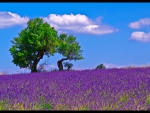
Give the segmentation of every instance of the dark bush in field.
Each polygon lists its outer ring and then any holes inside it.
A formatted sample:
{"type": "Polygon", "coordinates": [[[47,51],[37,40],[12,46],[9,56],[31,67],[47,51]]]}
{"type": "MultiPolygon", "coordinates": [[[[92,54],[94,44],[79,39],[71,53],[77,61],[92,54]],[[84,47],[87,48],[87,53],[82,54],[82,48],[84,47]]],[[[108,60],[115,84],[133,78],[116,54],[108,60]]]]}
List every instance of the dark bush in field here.
{"type": "Polygon", "coordinates": [[[101,64],[97,66],[96,69],[105,69],[105,66],[102,64],[101,64]]]}
{"type": "Polygon", "coordinates": [[[63,63],[64,65],[67,69],[68,70],[70,70],[73,66],[73,64],[68,62],[65,62],[63,63]]]}

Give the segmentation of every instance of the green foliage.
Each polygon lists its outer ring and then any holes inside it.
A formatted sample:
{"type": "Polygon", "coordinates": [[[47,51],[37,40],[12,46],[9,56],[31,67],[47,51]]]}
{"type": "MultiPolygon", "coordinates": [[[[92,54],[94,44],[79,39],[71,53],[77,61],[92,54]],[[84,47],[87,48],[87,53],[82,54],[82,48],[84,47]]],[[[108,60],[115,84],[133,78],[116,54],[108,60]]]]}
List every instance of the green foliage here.
{"type": "Polygon", "coordinates": [[[75,37],[72,35],[67,36],[66,34],[61,34],[59,37],[59,45],[57,49],[57,52],[68,58],[70,60],[76,60],[74,61],[78,60],[85,59],[83,58],[81,53],[84,51],[79,49],[81,49],[81,47],[77,41],[76,42],[76,37],[75,37]]]}
{"type": "Polygon", "coordinates": [[[73,66],[73,64],[68,62],[65,62],[63,63],[66,68],[67,66],[67,70],[70,70],[73,66]]]}
{"type": "Polygon", "coordinates": [[[147,106],[150,105],[150,95],[148,95],[146,100],[146,104],[147,106]]]}
{"type": "Polygon", "coordinates": [[[97,66],[96,69],[105,69],[105,66],[102,64],[101,64],[97,66]]]}
{"type": "Polygon", "coordinates": [[[1,100],[0,103],[0,110],[6,110],[5,105],[6,107],[7,103],[5,100],[1,100]]]}
{"type": "Polygon", "coordinates": [[[63,70],[63,67],[62,62],[65,60],[76,60],[74,61],[84,59],[82,56],[82,54],[81,54],[83,50],[80,49],[81,47],[77,41],[76,42],[76,37],[75,37],[72,35],[67,36],[66,34],[61,34],[59,37],[59,46],[57,48],[57,53],[59,53],[63,55],[63,56],[67,58],[63,58],[57,62],[57,63],[59,70],[59,71],[63,70]]]}
{"type": "Polygon", "coordinates": [[[42,110],[50,110],[52,106],[50,103],[45,102],[45,98],[43,97],[41,97],[41,101],[42,99],[41,103],[42,101],[41,106],[42,110]]]}
{"type": "Polygon", "coordinates": [[[21,68],[28,68],[32,70],[33,64],[36,65],[43,57],[43,55],[47,55],[49,57],[50,55],[54,55],[55,51],[56,53],[56,48],[58,45],[58,38],[57,31],[47,23],[43,21],[44,20],[40,18],[37,18],[29,20],[27,24],[28,24],[27,28],[23,29],[18,35],[19,35],[18,37],[14,37],[14,39],[10,42],[13,44],[11,48],[9,50],[13,58],[12,62],[21,68]]]}

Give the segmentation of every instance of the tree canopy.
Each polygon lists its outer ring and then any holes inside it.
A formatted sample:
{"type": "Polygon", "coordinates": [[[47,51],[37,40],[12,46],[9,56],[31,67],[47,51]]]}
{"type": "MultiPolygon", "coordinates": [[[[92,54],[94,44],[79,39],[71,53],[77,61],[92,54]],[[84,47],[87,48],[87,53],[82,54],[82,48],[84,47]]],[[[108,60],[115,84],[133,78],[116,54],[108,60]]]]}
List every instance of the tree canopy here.
{"type": "Polygon", "coordinates": [[[14,39],[10,42],[13,44],[11,48],[9,50],[13,58],[12,62],[21,68],[27,68],[31,69],[31,72],[37,72],[37,65],[41,58],[42,60],[43,56],[43,55],[47,55],[49,57],[50,55],[54,55],[55,51],[56,53],[56,48],[58,45],[58,38],[57,31],[46,22],[44,22],[42,18],[35,18],[30,20],[29,20],[27,24],[27,27],[20,32],[18,37],[14,37],[14,39]]]}
{"type": "Polygon", "coordinates": [[[59,46],[57,48],[57,52],[64,56],[66,58],[63,58],[57,62],[58,67],[60,71],[64,69],[63,68],[62,62],[65,60],[76,60],[74,61],[84,59],[81,53],[84,51],[82,49],[81,51],[81,46],[79,44],[76,40],[76,39],[77,38],[72,35],[67,36],[67,34],[60,34],[59,38],[58,36],[59,40],[59,46]]]}

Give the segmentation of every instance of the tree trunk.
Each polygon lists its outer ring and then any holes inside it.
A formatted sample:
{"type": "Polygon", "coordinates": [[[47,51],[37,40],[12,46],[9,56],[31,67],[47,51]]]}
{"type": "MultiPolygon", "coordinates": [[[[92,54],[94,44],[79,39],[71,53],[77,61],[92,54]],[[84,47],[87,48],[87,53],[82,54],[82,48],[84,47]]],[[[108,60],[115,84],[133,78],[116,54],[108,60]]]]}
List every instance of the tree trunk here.
{"type": "Polygon", "coordinates": [[[37,57],[34,61],[32,66],[31,67],[31,73],[36,72],[37,72],[37,65],[41,58],[42,60],[44,53],[43,51],[40,52],[38,52],[37,57]]]}
{"type": "Polygon", "coordinates": [[[70,58],[64,58],[60,60],[57,62],[57,64],[60,72],[61,71],[63,70],[63,66],[62,63],[64,60],[68,60],[70,58]]]}
{"type": "Polygon", "coordinates": [[[37,72],[37,66],[38,65],[34,64],[33,65],[31,68],[31,73],[36,72],[37,72]]]}
{"type": "Polygon", "coordinates": [[[59,71],[63,70],[63,66],[61,61],[59,60],[57,63],[59,70],[59,71]]]}

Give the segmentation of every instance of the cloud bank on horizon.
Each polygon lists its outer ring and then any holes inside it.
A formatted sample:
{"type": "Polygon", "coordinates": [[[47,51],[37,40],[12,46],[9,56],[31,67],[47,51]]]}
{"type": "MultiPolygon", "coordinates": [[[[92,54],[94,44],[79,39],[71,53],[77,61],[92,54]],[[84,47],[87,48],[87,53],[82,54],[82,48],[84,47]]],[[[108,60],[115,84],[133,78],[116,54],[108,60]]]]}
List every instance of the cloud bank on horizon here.
{"type": "MultiPolygon", "coordinates": [[[[134,40],[142,42],[149,42],[150,40],[150,32],[146,33],[142,31],[136,31],[132,33],[130,39],[133,40],[134,40]]],[[[132,29],[138,29],[149,26],[150,24],[150,18],[144,18],[137,21],[133,22],[132,21],[129,25],[129,27],[132,29]]]]}

